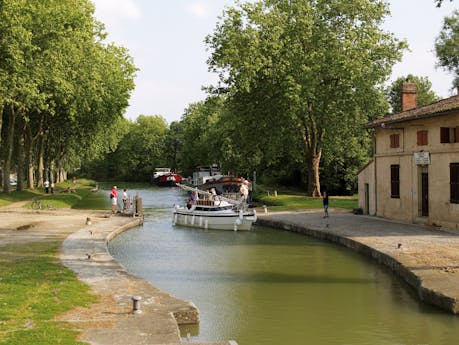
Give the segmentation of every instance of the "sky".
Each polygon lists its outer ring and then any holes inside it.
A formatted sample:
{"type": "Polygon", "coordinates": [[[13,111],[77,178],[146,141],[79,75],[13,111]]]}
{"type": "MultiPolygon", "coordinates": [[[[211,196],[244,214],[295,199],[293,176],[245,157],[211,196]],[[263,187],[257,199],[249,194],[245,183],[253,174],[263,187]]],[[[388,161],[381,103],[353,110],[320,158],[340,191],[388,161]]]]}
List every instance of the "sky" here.
{"type": "MultiPolygon", "coordinates": [[[[169,122],[180,120],[186,108],[192,103],[205,100],[206,94],[201,87],[216,84],[217,76],[209,71],[206,62],[210,55],[204,42],[205,36],[212,34],[225,6],[233,6],[236,2],[228,0],[92,0],[96,8],[95,17],[104,24],[108,35],[107,40],[127,48],[137,68],[136,87],[132,94],[125,116],[133,121],[140,115],[161,115],[169,122]]],[[[391,16],[386,19],[383,28],[387,31],[393,32],[397,38],[407,40],[410,50],[405,53],[402,61],[394,66],[390,81],[409,74],[428,77],[436,94],[443,99],[457,93],[451,89],[453,76],[441,68],[436,67],[437,60],[434,49],[435,40],[441,31],[444,17],[451,15],[454,10],[459,10],[459,0],[445,0],[441,8],[436,8],[434,0],[389,0],[391,16]]]]}

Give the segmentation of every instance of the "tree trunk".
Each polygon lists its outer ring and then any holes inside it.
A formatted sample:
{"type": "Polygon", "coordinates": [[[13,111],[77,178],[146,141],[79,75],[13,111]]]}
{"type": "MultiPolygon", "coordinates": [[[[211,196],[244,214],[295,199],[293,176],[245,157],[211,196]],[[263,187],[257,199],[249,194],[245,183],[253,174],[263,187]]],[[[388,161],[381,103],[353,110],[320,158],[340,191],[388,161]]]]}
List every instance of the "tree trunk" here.
{"type": "Polygon", "coordinates": [[[34,189],[35,184],[34,183],[34,172],[33,151],[33,147],[34,141],[30,128],[27,128],[26,132],[27,139],[26,143],[27,143],[26,151],[27,173],[27,188],[30,189],[34,189]]]}
{"type": "Polygon", "coordinates": [[[38,159],[38,167],[37,180],[38,178],[37,184],[38,188],[43,186],[44,176],[44,139],[43,135],[40,135],[39,139],[38,137],[39,142],[38,159]]]}
{"type": "Polygon", "coordinates": [[[9,181],[11,166],[11,160],[13,152],[14,137],[15,117],[15,112],[14,107],[15,106],[11,105],[9,110],[9,120],[7,132],[6,136],[5,149],[5,154],[3,168],[3,182],[4,180],[3,188],[3,192],[9,193],[9,181]]]}
{"type": "Polygon", "coordinates": [[[4,106],[2,103],[0,106],[0,147],[2,147],[2,136],[1,138],[2,129],[3,121],[2,123],[3,117],[3,112],[4,106]]]}
{"type": "Polygon", "coordinates": [[[24,191],[24,149],[25,145],[24,122],[25,121],[21,120],[21,126],[19,126],[19,128],[20,132],[18,136],[17,151],[17,183],[16,190],[19,191],[24,191]]]}
{"type": "MultiPolygon", "coordinates": [[[[2,146],[2,137],[1,133],[2,133],[3,120],[3,116],[4,104],[0,105],[0,149],[2,146]]],[[[0,167],[0,186],[3,186],[3,171],[0,167]]],[[[2,154],[1,149],[0,152],[0,165],[3,165],[3,162],[1,158],[2,154]]]]}
{"type": "Polygon", "coordinates": [[[314,122],[310,129],[305,125],[302,130],[303,142],[306,152],[305,156],[307,168],[307,195],[315,197],[321,197],[320,182],[320,178],[319,169],[322,151],[319,147],[319,142],[322,138],[324,134],[320,134],[316,127],[314,122]]]}

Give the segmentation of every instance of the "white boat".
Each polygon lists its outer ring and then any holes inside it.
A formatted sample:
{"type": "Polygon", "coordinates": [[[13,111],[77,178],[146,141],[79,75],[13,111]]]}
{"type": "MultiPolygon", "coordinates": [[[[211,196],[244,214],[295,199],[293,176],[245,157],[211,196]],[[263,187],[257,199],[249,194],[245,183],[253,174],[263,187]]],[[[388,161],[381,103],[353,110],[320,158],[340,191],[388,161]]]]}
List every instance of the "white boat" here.
{"type": "MultiPolygon", "coordinates": [[[[232,230],[236,231],[241,230],[251,230],[252,224],[257,220],[256,210],[249,210],[242,206],[240,202],[219,196],[214,196],[216,200],[205,200],[201,199],[196,201],[191,207],[175,205],[173,213],[173,224],[206,229],[232,230]]],[[[210,196],[210,193],[185,186],[177,185],[182,188],[191,191],[196,191],[201,195],[210,196]]]]}

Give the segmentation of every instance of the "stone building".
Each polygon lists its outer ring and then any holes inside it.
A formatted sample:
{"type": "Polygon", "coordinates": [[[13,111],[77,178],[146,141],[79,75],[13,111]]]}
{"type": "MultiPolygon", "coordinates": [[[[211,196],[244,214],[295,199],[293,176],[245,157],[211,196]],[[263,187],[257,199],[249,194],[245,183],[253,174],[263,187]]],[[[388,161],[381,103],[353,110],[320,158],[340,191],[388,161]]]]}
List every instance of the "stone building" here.
{"type": "Polygon", "coordinates": [[[365,126],[374,131],[374,159],[364,167],[358,175],[359,207],[367,214],[416,223],[423,223],[454,228],[459,228],[459,94],[422,107],[416,107],[416,84],[404,83],[402,87],[402,112],[370,122],[365,126]]]}

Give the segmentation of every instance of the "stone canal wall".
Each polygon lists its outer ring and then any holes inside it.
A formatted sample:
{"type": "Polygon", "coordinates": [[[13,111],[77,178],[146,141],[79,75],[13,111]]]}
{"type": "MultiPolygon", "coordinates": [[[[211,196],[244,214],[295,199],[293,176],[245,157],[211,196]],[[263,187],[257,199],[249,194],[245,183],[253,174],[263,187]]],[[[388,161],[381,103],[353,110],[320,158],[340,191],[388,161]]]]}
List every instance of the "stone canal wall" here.
{"type": "MultiPolygon", "coordinates": [[[[112,217],[93,217],[91,224],[67,237],[62,246],[61,259],[64,264],[76,272],[80,280],[89,285],[100,300],[88,309],[79,308],[68,313],[61,320],[76,324],[81,331],[81,340],[93,344],[104,345],[147,344],[166,344],[170,345],[181,344],[181,336],[178,324],[199,324],[199,312],[197,308],[192,302],[184,301],[159,289],[143,279],[131,275],[110,255],[107,245],[113,238],[126,231],[137,227],[142,224],[143,219],[126,217],[110,216],[112,217]]],[[[228,342],[202,343],[194,343],[202,345],[238,345],[233,341],[228,342]]]]}

